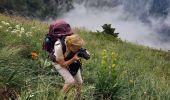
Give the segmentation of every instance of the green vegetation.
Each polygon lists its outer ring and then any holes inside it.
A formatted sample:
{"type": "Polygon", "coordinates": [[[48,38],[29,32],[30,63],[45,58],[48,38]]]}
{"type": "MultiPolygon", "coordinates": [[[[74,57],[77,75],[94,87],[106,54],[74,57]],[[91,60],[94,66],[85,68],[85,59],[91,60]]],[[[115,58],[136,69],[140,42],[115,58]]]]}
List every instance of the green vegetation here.
{"type": "MultiPolygon", "coordinates": [[[[90,51],[91,55],[91,59],[87,61],[83,61],[83,69],[82,74],[84,81],[82,92],[82,97],[86,100],[99,100],[97,99],[106,100],[170,100],[170,52],[161,51],[138,45],[133,44],[126,42],[107,34],[103,34],[96,32],[90,32],[83,29],[75,28],[74,31],[82,37],[86,42],[85,47],[90,51]]],[[[13,94],[15,94],[22,100],[61,100],[62,95],[60,93],[63,83],[62,77],[56,73],[51,73],[51,64],[47,58],[47,54],[42,50],[42,43],[44,35],[48,30],[48,24],[33,20],[26,20],[19,17],[15,17],[0,15],[0,82],[0,95],[2,98],[2,92],[9,90],[13,91],[13,94]],[[31,55],[34,53],[36,55],[31,55]]],[[[76,91],[72,90],[69,95],[70,100],[73,100],[75,92],[76,91]]]]}
{"type": "Polygon", "coordinates": [[[0,0],[0,12],[2,13],[6,13],[14,15],[19,15],[23,16],[27,18],[29,17],[30,18],[36,18],[44,20],[45,19],[52,18],[56,18],[58,17],[65,12],[66,12],[73,8],[72,1],[73,0],[0,0]]]}
{"type": "MultiPolygon", "coordinates": [[[[115,28],[113,28],[112,29],[111,24],[105,24],[101,27],[103,28],[103,32],[100,33],[103,33],[108,34],[113,36],[117,38],[119,33],[115,33],[115,28]]],[[[99,31],[98,30],[98,32],[99,32],[99,31]]]]}

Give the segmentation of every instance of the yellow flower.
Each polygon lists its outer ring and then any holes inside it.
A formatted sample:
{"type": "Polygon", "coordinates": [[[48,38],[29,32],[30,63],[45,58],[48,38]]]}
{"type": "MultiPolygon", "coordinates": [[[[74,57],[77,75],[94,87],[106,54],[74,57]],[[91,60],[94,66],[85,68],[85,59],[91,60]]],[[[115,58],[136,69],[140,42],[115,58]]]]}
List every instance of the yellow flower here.
{"type": "Polygon", "coordinates": [[[107,57],[105,54],[102,58],[102,59],[106,59],[107,57]]]}
{"type": "Polygon", "coordinates": [[[106,52],[107,52],[105,48],[102,52],[102,56],[106,56],[106,52]]]}
{"type": "Polygon", "coordinates": [[[132,80],[128,80],[130,81],[128,82],[130,86],[132,86],[136,83],[132,80]]]}
{"type": "Polygon", "coordinates": [[[114,52],[112,52],[112,57],[113,61],[115,61],[117,57],[117,54],[114,52]]]}
{"type": "Polygon", "coordinates": [[[102,52],[102,58],[101,56],[102,60],[101,63],[104,64],[106,64],[107,58],[107,52],[105,48],[102,52]]]}
{"type": "Polygon", "coordinates": [[[115,68],[116,64],[112,64],[112,68],[115,68]]]}
{"type": "Polygon", "coordinates": [[[33,51],[34,52],[31,52],[32,59],[34,60],[38,59],[38,54],[37,53],[33,51]]]}
{"type": "Polygon", "coordinates": [[[106,64],[106,61],[104,60],[101,61],[102,64],[106,64]]]}

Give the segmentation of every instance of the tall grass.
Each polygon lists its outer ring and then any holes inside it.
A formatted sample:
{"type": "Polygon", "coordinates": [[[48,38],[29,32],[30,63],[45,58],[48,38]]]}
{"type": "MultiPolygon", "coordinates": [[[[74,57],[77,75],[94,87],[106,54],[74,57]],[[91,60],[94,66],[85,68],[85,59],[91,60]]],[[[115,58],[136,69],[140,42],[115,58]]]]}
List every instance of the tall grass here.
{"type": "MultiPolygon", "coordinates": [[[[75,33],[80,35],[86,42],[85,48],[90,51],[91,55],[91,59],[87,61],[83,60],[83,69],[82,74],[84,82],[82,92],[82,98],[86,100],[114,100],[170,100],[170,81],[169,83],[170,75],[170,53],[165,51],[157,50],[142,46],[126,42],[108,35],[95,32],[91,32],[84,29],[75,28],[74,31],[75,33]]],[[[63,81],[62,77],[56,73],[51,73],[51,65],[49,59],[47,59],[47,54],[43,51],[41,47],[44,35],[48,31],[48,27],[47,23],[43,23],[38,21],[32,20],[26,20],[22,18],[13,16],[12,17],[8,16],[0,15],[0,82],[0,87],[11,87],[15,88],[18,92],[21,100],[60,100],[63,96],[60,90],[62,89],[63,81]],[[37,52],[38,58],[34,60],[31,57],[31,52],[37,52]]],[[[75,96],[75,91],[71,89],[69,96],[69,100],[73,100],[75,96]]]]}

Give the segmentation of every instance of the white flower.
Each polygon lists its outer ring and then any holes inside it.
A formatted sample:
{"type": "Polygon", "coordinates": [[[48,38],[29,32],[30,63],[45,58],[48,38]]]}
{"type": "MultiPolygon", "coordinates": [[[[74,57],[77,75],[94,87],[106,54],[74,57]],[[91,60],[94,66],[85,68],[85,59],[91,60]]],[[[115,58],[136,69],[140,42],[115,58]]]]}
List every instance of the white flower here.
{"type": "Polygon", "coordinates": [[[10,24],[9,23],[5,23],[5,25],[9,26],[10,24]]]}
{"type": "Polygon", "coordinates": [[[21,34],[17,35],[20,37],[23,35],[21,34]]]}
{"type": "Polygon", "coordinates": [[[33,94],[32,94],[28,97],[33,97],[35,95],[33,94]]]}
{"type": "Polygon", "coordinates": [[[21,30],[20,32],[21,34],[25,32],[21,30]]]}
{"type": "Polygon", "coordinates": [[[19,33],[21,31],[16,29],[15,28],[16,33],[19,33]]]}
{"type": "Polygon", "coordinates": [[[21,31],[25,31],[23,27],[21,27],[21,31]]]}
{"type": "Polygon", "coordinates": [[[0,29],[2,29],[2,26],[0,26],[0,29]]]}
{"type": "Polygon", "coordinates": [[[25,34],[32,34],[32,32],[28,32],[25,34]]]}
{"type": "Polygon", "coordinates": [[[7,32],[9,32],[9,30],[4,30],[7,32]]]}
{"type": "Polygon", "coordinates": [[[8,27],[8,29],[12,29],[12,27],[8,27]]]}
{"type": "Polygon", "coordinates": [[[13,30],[12,32],[11,30],[11,33],[15,33],[17,32],[13,30]]]}
{"type": "Polygon", "coordinates": [[[32,36],[32,32],[28,32],[27,31],[26,36],[32,36]]]}
{"type": "Polygon", "coordinates": [[[20,31],[16,29],[15,29],[10,32],[12,33],[19,33],[20,31]]]}
{"type": "Polygon", "coordinates": [[[87,88],[91,89],[95,89],[95,87],[94,86],[90,86],[87,88]]]}
{"type": "Polygon", "coordinates": [[[35,27],[32,27],[32,29],[35,29],[35,27]]]}
{"type": "Polygon", "coordinates": [[[5,25],[7,23],[5,21],[1,21],[1,23],[5,25]]]}
{"type": "Polygon", "coordinates": [[[15,28],[19,30],[20,30],[20,26],[18,25],[16,25],[15,28]]]}

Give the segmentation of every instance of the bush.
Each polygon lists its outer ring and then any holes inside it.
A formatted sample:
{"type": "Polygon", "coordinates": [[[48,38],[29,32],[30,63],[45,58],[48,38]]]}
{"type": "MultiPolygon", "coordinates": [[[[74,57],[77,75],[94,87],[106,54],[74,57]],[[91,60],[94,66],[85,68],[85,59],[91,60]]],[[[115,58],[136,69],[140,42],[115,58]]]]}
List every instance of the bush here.
{"type": "Polygon", "coordinates": [[[42,0],[3,0],[1,1],[0,2],[0,10],[1,14],[3,12],[10,14],[17,15],[15,14],[20,15],[26,17],[45,19],[46,19],[50,17],[51,18],[55,18],[64,12],[66,12],[73,8],[72,1],[72,0],[42,0]]]}
{"type": "Polygon", "coordinates": [[[115,28],[113,28],[112,29],[111,24],[105,24],[101,27],[103,28],[103,32],[102,33],[108,34],[112,35],[117,38],[119,33],[113,33],[115,32],[115,28]]]}

